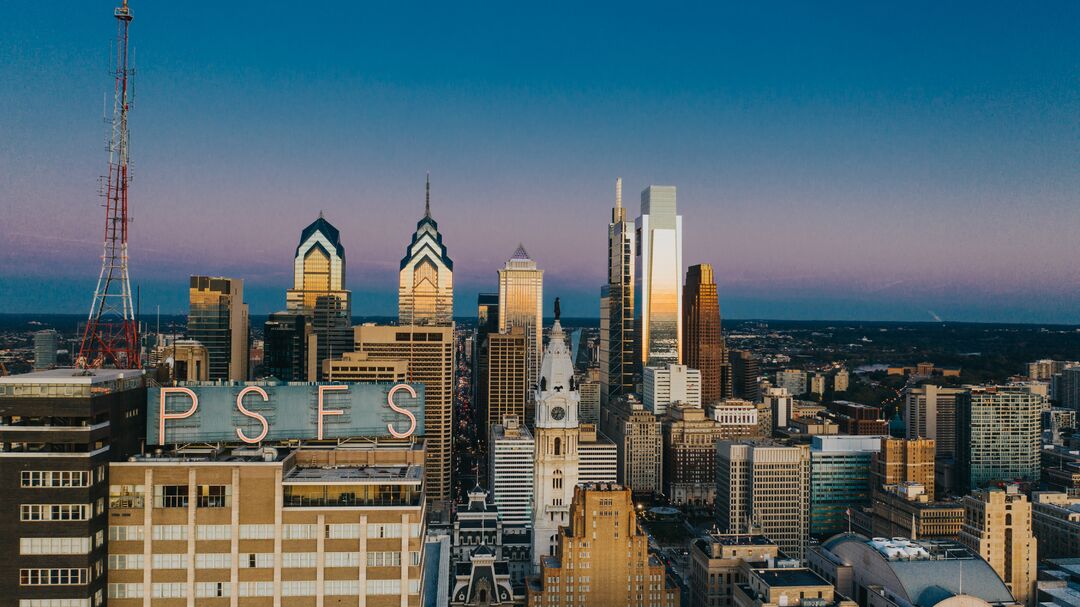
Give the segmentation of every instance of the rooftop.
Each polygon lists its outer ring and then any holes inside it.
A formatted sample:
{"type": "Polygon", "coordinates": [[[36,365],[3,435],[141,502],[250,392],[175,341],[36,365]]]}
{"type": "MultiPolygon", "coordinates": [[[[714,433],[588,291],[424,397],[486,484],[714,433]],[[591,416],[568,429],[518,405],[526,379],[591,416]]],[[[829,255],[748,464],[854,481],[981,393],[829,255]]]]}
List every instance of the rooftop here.
{"type": "Polygon", "coordinates": [[[145,371],[140,369],[111,369],[105,368],[91,369],[57,368],[53,369],[35,371],[30,373],[0,377],[0,385],[24,385],[28,384],[41,385],[93,385],[120,380],[137,378],[145,375],[145,371]]]}
{"type": "Polygon", "coordinates": [[[422,471],[420,466],[388,465],[378,466],[351,466],[316,468],[294,468],[287,473],[282,481],[285,485],[308,484],[324,484],[331,483],[336,485],[349,484],[363,485],[374,484],[411,484],[420,485],[422,477],[422,471]]]}
{"type": "Polygon", "coordinates": [[[828,582],[809,569],[798,567],[790,568],[768,569],[759,569],[753,570],[763,581],[771,587],[829,586],[828,582]]]}

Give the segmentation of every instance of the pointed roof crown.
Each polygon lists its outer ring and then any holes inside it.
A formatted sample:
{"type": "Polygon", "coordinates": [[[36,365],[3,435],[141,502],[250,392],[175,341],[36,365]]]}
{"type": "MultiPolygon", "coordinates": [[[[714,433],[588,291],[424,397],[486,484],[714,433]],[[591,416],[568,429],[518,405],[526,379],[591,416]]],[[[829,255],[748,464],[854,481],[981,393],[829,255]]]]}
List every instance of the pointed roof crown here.
{"type": "Polygon", "coordinates": [[[520,242],[517,248],[511,258],[511,260],[527,260],[531,259],[528,254],[523,245],[520,242]]]}

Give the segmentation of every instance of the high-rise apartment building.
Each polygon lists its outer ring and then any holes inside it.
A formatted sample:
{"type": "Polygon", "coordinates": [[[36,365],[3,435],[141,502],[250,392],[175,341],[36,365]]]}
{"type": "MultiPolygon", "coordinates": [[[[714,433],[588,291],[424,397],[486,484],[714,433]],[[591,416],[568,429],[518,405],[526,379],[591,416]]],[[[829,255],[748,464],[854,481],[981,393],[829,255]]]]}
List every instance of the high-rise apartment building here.
{"type": "Polygon", "coordinates": [[[275,378],[282,381],[314,381],[318,375],[315,366],[315,347],[314,335],[310,317],[301,312],[282,311],[270,314],[264,325],[264,357],[263,376],[275,378]]]}
{"type": "Polygon", "coordinates": [[[675,404],[668,408],[663,418],[663,450],[665,494],[672,504],[700,507],[712,507],[716,496],[716,459],[717,441],[729,437],[724,435],[724,428],[708,416],[702,407],[685,404],[675,404]]]}
{"type": "Polygon", "coordinates": [[[687,584],[690,592],[690,605],[704,607],[732,607],[734,589],[737,584],[748,583],[748,573],[754,567],[763,567],[782,558],[775,543],[761,535],[747,534],[728,534],[712,532],[690,542],[690,566],[687,584]]]}
{"type": "Polygon", "coordinates": [[[1041,359],[1027,364],[1027,371],[1026,376],[1030,379],[1034,380],[1047,381],[1052,380],[1054,376],[1062,372],[1068,365],[1068,361],[1048,359],[1041,359]]]}
{"type": "Polygon", "coordinates": [[[956,457],[956,421],[957,417],[956,398],[966,390],[962,389],[925,384],[921,387],[909,389],[906,393],[903,414],[906,430],[906,437],[910,439],[919,438],[932,439],[935,443],[936,457],[942,459],[952,459],[956,457]]]}
{"type": "Polygon", "coordinates": [[[34,333],[33,341],[34,355],[34,361],[33,366],[34,370],[41,370],[55,367],[57,363],[57,353],[59,349],[60,341],[59,334],[54,329],[45,329],[34,333]]]}
{"type": "Polygon", "coordinates": [[[649,538],[639,526],[630,490],[614,484],[585,484],[572,489],[567,524],[558,530],[550,555],[543,556],[538,563],[538,576],[529,580],[527,587],[528,605],[538,607],[557,605],[610,605],[676,607],[680,604],[679,587],[668,578],[664,564],[649,552],[649,538]]]}
{"type": "Polygon", "coordinates": [[[608,267],[607,282],[601,293],[601,325],[599,350],[601,397],[602,404],[606,404],[609,398],[633,392],[639,367],[635,352],[636,340],[634,331],[635,305],[635,239],[634,224],[627,219],[626,209],[622,205],[622,183],[620,177],[616,182],[616,201],[608,228],[607,244],[608,256],[608,267]]]}
{"type": "Polygon", "coordinates": [[[486,335],[488,360],[486,365],[487,375],[485,383],[487,392],[485,400],[486,406],[486,427],[500,422],[506,416],[510,415],[520,419],[524,419],[526,407],[528,345],[524,331],[519,327],[515,327],[506,333],[490,333],[486,335]]]}
{"type": "Polygon", "coordinates": [[[716,474],[717,482],[716,504],[719,526],[730,533],[748,533],[751,527],[773,540],[785,554],[794,558],[803,558],[809,539],[810,487],[810,451],[807,445],[786,446],[768,441],[719,441],[717,448],[716,474]]]}
{"type": "Polygon", "coordinates": [[[635,273],[635,328],[638,347],[638,361],[642,367],[669,364],[681,364],[683,360],[682,327],[683,317],[681,289],[682,267],[682,217],[676,212],[676,188],[672,186],[660,186],[652,185],[641,192],[641,214],[635,221],[636,260],[635,273]]]}
{"type": "Polygon", "coordinates": [[[711,264],[699,264],[688,267],[683,294],[683,360],[688,367],[699,370],[701,374],[701,399],[703,404],[712,404],[732,397],[732,382],[731,367],[721,329],[721,319],[716,285],[711,264]]]}
{"type": "Polygon", "coordinates": [[[448,255],[436,222],[431,216],[430,201],[430,179],[426,181],[424,215],[418,222],[405,256],[401,259],[399,274],[399,302],[398,325],[450,326],[453,321],[453,263],[448,255]]]}
{"type": "Polygon", "coordinates": [[[498,269],[499,285],[498,312],[498,332],[508,332],[514,327],[520,328],[524,333],[527,345],[527,378],[528,386],[527,401],[531,401],[539,376],[542,355],[543,303],[543,271],[537,268],[536,262],[530,258],[523,246],[520,245],[502,269],[498,269]]]}
{"type": "Polygon", "coordinates": [[[675,364],[667,364],[662,366],[653,366],[645,368],[643,386],[643,402],[647,410],[658,416],[663,416],[670,405],[677,403],[682,403],[697,406],[702,406],[701,387],[701,372],[685,365],[675,364]]]}
{"type": "Polygon", "coordinates": [[[109,604],[118,607],[149,605],[352,605],[410,607],[423,606],[425,513],[421,447],[351,446],[346,449],[307,450],[240,448],[229,450],[139,456],[110,466],[108,536],[109,604]]]}
{"type": "Polygon", "coordinates": [[[208,375],[210,380],[245,381],[249,378],[249,329],[248,306],[243,300],[243,280],[223,277],[190,276],[189,309],[187,331],[189,337],[203,344],[207,349],[209,356],[209,366],[208,375]]]}
{"type": "Polygon", "coordinates": [[[108,466],[139,452],[146,428],[146,379],[142,370],[91,369],[54,369],[0,378],[0,498],[0,548],[6,556],[0,564],[0,593],[4,604],[22,607],[53,605],[88,607],[104,604],[108,591],[106,570],[110,522],[106,504],[110,480],[108,466]]]}
{"type": "Polygon", "coordinates": [[[906,483],[919,483],[924,488],[924,492],[930,501],[935,500],[935,442],[930,439],[898,439],[882,437],[880,441],[880,448],[874,451],[872,470],[873,489],[878,490],[885,485],[898,485],[906,483]]]}
{"type": "Polygon", "coordinates": [[[841,369],[833,376],[833,388],[834,392],[846,392],[849,387],[849,372],[845,369],[841,369]]]}
{"type": "Polygon", "coordinates": [[[733,395],[737,398],[748,400],[752,402],[758,402],[761,397],[759,382],[760,370],[760,362],[751,352],[744,350],[733,350],[728,353],[731,366],[733,390],[733,395]]]}
{"type": "Polygon", "coordinates": [[[1032,506],[1025,495],[1019,492],[1017,485],[1009,485],[1006,489],[978,490],[962,498],[961,502],[965,509],[965,522],[959,537],[960,542],[981,556],[1003,580],[1017,602],[1031,606],[1037,604],[1035,585],[1036,581],[1037,545],[1032,526],[1032,506]]]}
{"type": "Polygon", "coordinates": [[[408,382],[424,384],[424,436],[426,460],[425,494],[430,503],[435,502],[447,505],[451,497],[452,427],[455,381],[454,327],[380,326],[365,324],[355,327],[354,349],[372,361],[408,361],[408,382]]]}
{"type": "Polygon", "coordinates": [[[823,396],[825,392],[826,378],[824,374],[820,373],[814,373],[810,378],[810,393],[820,396],[823,396]]]}
{"type": "Polygon", "coordinates": [[[776,372],[776,386],[787,389],[791,395],[797,397],[807,393],[808,375],[806,371],[797,369],[784,369],[776,372]]]}
{"type": "Polygon", "coordinates": [[[628,487],[635,493],[659,493],[663,491],[663,439],[660,419],[645,409],[642,403],[631,393],[612,398],[603,410],[602,432],[617,445],[618,482],[628,487]]]}
{"type": "Polygon", "coordinates": [[[827,538],[848,528],[849,514],[852,509],[870,506],[870,473],[872,457],[881,447],[882,442],[879,437],[839,436],[812,436],[810,453],[811,463],[811,487],[810,532],[814,537],[827,538]]]}
{"type": "Polygon", "coordinates": [[[287,311],[299,312],[311,318],[315,355],[314,368],[316,373],[320,373],[323,361],[352,350],[353,340],[351,313],[351,292],[345,288],[346,280],[345,250],[338,230],[320,214],[319,218],[302,231],[299,243],[294,254],[293,287],[286,292],[287,311]]]}
{"type": "Polygon", "coordinates": [[[1041,413],[1045,406],[1045,399],[1022,388],[1003,386],[973,387],[957,397],[957,472],[960,486],[972,489],[983,487],[995,481],[1018,481],[1038,482],[1040,477],[1041,413]]]}
{"type": "Polygon", "coordinates": [[[508,416],[490,428],[488,443],[488,470],[492,491],[493,501],[498,508],[504,522],[509,525],[523,525],[531,524],[533,519],[532,514],[535,442],[527,427],[516,416],[508,416]]]}

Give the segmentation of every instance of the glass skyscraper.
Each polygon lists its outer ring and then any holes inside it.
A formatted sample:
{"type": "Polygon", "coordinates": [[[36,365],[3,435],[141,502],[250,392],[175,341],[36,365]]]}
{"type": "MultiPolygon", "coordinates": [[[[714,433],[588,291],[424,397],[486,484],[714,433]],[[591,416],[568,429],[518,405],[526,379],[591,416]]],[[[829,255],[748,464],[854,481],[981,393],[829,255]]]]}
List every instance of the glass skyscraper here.
{"type": "Polygon", "coordinates": [[[208,380],[246,381],[248,377],[249,333],[248,306],[243,301],[243,280],[223,277],[190,276],[189,311],[187,329],[188,337],[201,343],[208,350],[208,380]]]}
{"type": "Polygon", "coordinates": [[[699,264],[690,267],[687,272],[683,296],[684,320],[683,324],[684,338],[684,364],[701,372],[701,398],[703,404],[712,404],[732,397],[731,367],[721,329],[721,321],[717,290],[711,264],[699,264]]]}
{"type": "Polygon", "coordinates": [[[601,292],[601,322],[599,351],[601,394],[602,404],[606,404],[610,398],[633,392],[638,367],[635,355],[634,320],[635,298],[634,281],[634,225],[627,220],[626,210],[622,205],[622,183],[621,178],[616,181],[616,202],[612,212],[612,220],[608,227],[608,280],[601,292]]]}
{"type": "Polygon", "coordinates": [[[432,218],[430,208],[430,180],[426,184],[425,214],[418,223],[410,244],[400,264],[399,279],[399,325],[449,326],[453,320],[453,262],[448,256],[436,221],[432,218]]]}
{"type": "Polygon", "coordinates": [[[660,186],[652,185],[641,193],[641,212],[635,223],[636,250],[636,294],[635,325],[639,347],[639,361],[646,366],[655,366],[670,363],[682,363],[682,217],[676,214],[676,188],[672,186],[660,186]]]}
{"type": "Polygon", "coordinates": [[[498,272],[499,279],[498,324],[498,332],[509,332],[514,326],[523,329],[526,338],[527,374],[528,385],[526,398],[528,403],[532,390],[538,381],[542,347],[542,321],[543,271],[538,269],[535,261],[531,259],[523,246],[519,245],[513,255],[498,272]]]}

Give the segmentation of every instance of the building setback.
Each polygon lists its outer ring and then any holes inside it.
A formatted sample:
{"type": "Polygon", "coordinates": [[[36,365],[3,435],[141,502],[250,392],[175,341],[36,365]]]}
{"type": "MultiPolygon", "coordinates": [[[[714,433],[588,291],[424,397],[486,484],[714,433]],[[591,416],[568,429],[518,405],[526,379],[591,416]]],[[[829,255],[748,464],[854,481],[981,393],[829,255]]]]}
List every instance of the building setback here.
{"type": "Polygon", "coordinates": [[[5,604],[33,607],[42,606],[89,607],[103,604],[107,594],[105,569],[109,539],[106,506],[110,481],[109,463],[123,460],[139,451],[145,432],[146,382],[142,370],[93,369],[89,370],[56,369],[0,378],[0,525],[0,551],[7,556],[0,565],[0,588],[5,604]]]}
{"type": "Polygon", "coordinates": [[[606,404],[610,398],[633,392],[639,367],[635,354],[636,343],[635,330],[635,235],[633,222],[627,220],[626,210],[622,205],[621,178],[616,181],[616,202],[608,228],[608,266],[607,283],[601,290],[601,318],[599,360],[600,365],[601,403],[606,404]]]}
{"type": "Polygon", "coordinates": [[[449,257],[436,221],[432,217],[430,207],[430,178],[425,185],[425,215],[418,221],[405,255],[400,262],[399,275],[399,304],[398,325],[450,326],[453,322],[453,262],[449,257]]]}

